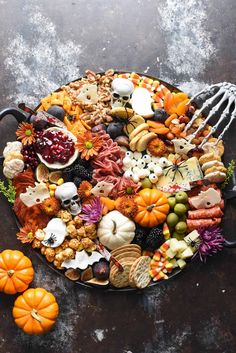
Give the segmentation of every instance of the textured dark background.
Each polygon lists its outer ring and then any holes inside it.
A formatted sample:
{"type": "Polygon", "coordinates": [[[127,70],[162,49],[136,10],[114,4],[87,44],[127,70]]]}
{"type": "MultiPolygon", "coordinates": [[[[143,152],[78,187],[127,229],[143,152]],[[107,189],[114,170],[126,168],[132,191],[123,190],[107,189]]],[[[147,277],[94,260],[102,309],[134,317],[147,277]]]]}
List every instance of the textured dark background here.
{"type": "MultiPolygon", "coordinates": [[[[76,78],[87,68],[99,71],[110,68],[135,70],[159,77],[182,87],[191,93],[213,82],[227,81],[235,82],[236,56],[235,41],[236,5],[235,0],[120,0],[56,0],[26,0],[0,0],[1,17],[0,26],[0,107],[5,107],[23,100],[33,106],[39,99],[61,84],[76,78]]],[[[21,246],[15,239],[16,227],[12,213],[6,201],[1,197],[0,214],[0,249],[22,249],[32,259],[36,273],[32,286],[46,288],[54,293],[60,305],[60,315],[54,330],[42,337],[29,337],[22,333],[13,322],[11,311],[15,297],[0,295],[0,353],[52,353],[56,352],[139,353],[236,353],[235,326],[236,306],[235,262],[236,250],[226,249],[217,256],[208,260],[206,264],[194,263],[178,276],[149,290],[133,293],[108,293],[80,288],[52,271],[30,250],[21,246]]],[[[235,233],[235,200],[227,206],[224,227],[225,235],[232,238],[235,233]]],[[[1,125],[1,145],[13,137],[14,122],[8,117],[1,125]]],[[[235,123],[226,140],[226,159],[235,158],[235,123]]]]}

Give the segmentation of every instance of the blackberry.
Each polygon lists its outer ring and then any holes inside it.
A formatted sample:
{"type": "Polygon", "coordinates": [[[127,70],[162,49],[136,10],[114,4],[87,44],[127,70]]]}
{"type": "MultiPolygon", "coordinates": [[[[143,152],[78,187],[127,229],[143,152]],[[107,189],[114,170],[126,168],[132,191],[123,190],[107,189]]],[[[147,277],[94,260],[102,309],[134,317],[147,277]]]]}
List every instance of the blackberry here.
{"type": "Polygon", "coordinates": [[[163,242],[163,233],[161,228],[156,227],[154,228],[153,228],[147,236],[145,241],[144,248],[150,250],[155,250],[160,247],[163,242]]]}
{"type": "Polygon", "coordinates": [[[81,165],[87,169],[91,169],[91,165],[90,162],[84,159],[77,158],[73,165],[73,167],[76,167],[76,165],[81,165]]]}
{"type": "Polygon", "coordinates": [[[91,178],[92,176],[90,171],[89,171],[83,166],[79,164],[78,164],[74,166],[73,171],[73,176],[79,177],[83,179],[84,180],[89,180],[87,181],[91,180],[91,178]]]}
{"type": "Polygon", "coordinates": [[[69,182],[73,180],[73,168],[70,166],[66,168],[62,171],[62,177],[64,180],[64,182],[69,182]]]}
{"type": "Polygon", "coordinates": [[[138,227],[136,226],[135,232],[135,236],[133,240],[133,243],[137,244],[143,248],[143,246],[144,246],[147,234],[147,232],[144,228],[140,227],[138,227]]]}
{"type": "Polygon", "coordinates": [[[73,182],[76,186],[77,188],[81,185],[79,184],[84,180],[79,177],[74,177],[73,182]]]}

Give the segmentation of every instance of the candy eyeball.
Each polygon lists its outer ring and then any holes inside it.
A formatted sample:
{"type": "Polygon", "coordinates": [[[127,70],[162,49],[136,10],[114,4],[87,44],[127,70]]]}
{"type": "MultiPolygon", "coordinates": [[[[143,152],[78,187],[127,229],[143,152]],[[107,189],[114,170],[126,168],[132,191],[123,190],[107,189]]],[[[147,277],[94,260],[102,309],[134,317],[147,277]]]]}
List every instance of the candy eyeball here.
{"type": "Polygon", "coordinates": [[[133,157],[133,152],[129,151],[126,151],[126,157],[128,157],[132,159],[133,157]]]}
{"type": "Polygon", "coordinates": [[[145,171],[145,175],[147,178],[150,174],[150,170],[148,169],[144,169],[145,171]]]}
{"type": "Polygon", "coordinates": [[[151,161],[151,156],[147,154],[145,154],[142,158],[143,161],[144,159],[145,163],[150,163],[151,161]]]}
{"type": "Polygon", "coordinates": [[[145,167],[146,164],[144,160],[143,159],[139,159],[137,162],[137,167],[141,168],[141,169],[145,167]]]}
{"type": "Polygon", "coordinates": [[[124,166],[128,166],[131,167],[132,163],[132,159],[130,157],[126,156],[123,160],[123,164],[124,166]]]}
{"type": "Polygon", "coordinates": [[[160,159],[159,157],[152,156],[151,158],[151,162],[156,163],[154,164],[158,164],[160,159]]]}
{"type": "Polygon", "coordinates": [[[130,170],[126,170],[124,174],[124,177],[128,179],[134,178],[133,177],[134,173],[129,169],[130,170]]]}
{"type": "Polygon", "coordinates": [[[157,176],[161,176],[163,172],[162,168],[158,165],[157,165],[154,170],[154,174],[157,176]]]}
{"type": "Polygon", "coordinates": [[[158,181],[158,177],[153,173],[152,172],[149,176],[149,181],[150,179],[151,183],[156,183],[158,181]]]}
{"type": "Polygon", "coordinates": [[[173,164],[169,161],[168,160],[167,158],[163,157],[161,157],[159,161],[159,165],[163,168],[167,167],[168,166],[172,165],[173,164]]]}
{"type": "Polygon", "coordinates": [[[138,175],[133,173],[132,179],[135,183],[139,182],[140,179],[138,175]]]}
{"type": "Polygon", "coordinates": [[[140,168],[136,166],[132,168],[132,172],[135,174],[138,174],[140,170],[140,168]]]}
{"type": "Polygon", "coordinates": [[[146,169],[139,169],[137,173],[137,175],[140,176],[138,177],[142,179],[146,177],[146,169]]]}
{"type": "Polygon", "coordinates": [[[156,164],[152,162],[151,162],[149,163],[148,163],[147,167],[150,171],[154,171],[154,170],[156,166],[156,164]]]}
{"type": "Polygon", "coordinates": [[[140,152],[135,151],[133,154],[133,157],[137,160],[141,159],[142,157],[142,153],[140,152]]]}
{"type": "Polygon", "coordinates": [[[137,160],[133,159],[132,160],[131,166],[133,167],[133,168],[137,166],[137,160]]]}

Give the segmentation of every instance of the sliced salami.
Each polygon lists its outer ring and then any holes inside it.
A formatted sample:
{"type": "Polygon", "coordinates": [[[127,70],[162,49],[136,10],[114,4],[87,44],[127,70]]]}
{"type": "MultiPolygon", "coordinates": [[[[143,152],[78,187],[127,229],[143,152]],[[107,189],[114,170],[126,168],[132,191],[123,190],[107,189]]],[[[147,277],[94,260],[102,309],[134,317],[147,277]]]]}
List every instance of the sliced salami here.
{"type": "Polygon", "coordinates": [[[221,223],[221,218],[214,218],[212,219],[188,219],[187,221],[188,231],[191,231],[201,227],[209,227],[215,225],[217,225],[221,223]]]}
{"type": "Polygon", "coordinates": [[[218,218],[223,216],[223,213],[220,207],[218,206],[214,206],[214,207],[207,209],[200,209],[196,210],[188,211],[188,219],[193,219],[218,218]]]}

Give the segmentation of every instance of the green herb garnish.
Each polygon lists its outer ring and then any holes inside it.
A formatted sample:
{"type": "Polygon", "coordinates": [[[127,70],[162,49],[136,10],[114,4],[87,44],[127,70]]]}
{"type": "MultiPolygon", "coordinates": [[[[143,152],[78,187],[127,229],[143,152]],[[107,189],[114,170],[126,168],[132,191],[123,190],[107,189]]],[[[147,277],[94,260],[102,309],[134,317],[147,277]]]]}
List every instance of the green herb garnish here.
{"type": "Polygon", "coordinates": [[[235,168],[235,160],[231,160],[229,163],[227,168],[225,181],[222,183],[221,188],[223,191],[230,181],[231,177],[233,176],[235,168]]]}
{"type": "Polygon", "coordinates": [[[14,204],[15,199],[16,195],[16,191],[14,186],[13,185],[11,180],[8,180],[8,185],[6,186],[3,181],[0,180],[0,193],[2,193],[7,199],[9,203],[14,204]]]}

